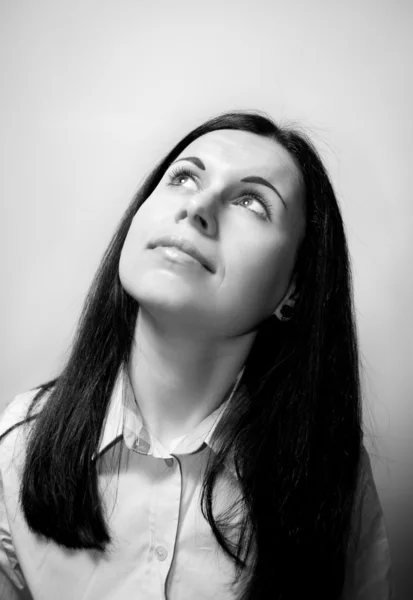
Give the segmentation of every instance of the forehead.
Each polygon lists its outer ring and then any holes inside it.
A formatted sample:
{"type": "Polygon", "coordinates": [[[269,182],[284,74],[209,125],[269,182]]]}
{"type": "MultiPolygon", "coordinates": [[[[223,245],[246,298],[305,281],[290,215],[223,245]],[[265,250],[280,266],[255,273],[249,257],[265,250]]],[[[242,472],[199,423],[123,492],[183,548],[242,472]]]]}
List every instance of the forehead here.
{"type": "Polygon", "coordinates": [[[184,149],[179,157],[196,156],[204,160],[206,168],[217,167],[230,171],[245,172],[266,177],[270,179],[289,181],[294,187],[301,185],[301,173],[292,156],[277,141],[250,132],[235,130],[218,130],[206,134],[198,138],[184,149]]]}

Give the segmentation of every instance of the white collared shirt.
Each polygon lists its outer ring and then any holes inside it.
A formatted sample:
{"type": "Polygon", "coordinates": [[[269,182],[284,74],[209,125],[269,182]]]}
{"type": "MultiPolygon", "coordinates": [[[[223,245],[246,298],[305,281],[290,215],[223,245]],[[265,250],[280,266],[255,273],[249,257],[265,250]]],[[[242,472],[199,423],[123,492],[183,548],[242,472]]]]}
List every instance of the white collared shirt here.
{"type": "MultiPolygon", "coordinates": [[[[235,600],[246,581],[242,580],[236,590],[231,587],[235,572],[233,563],[220,548],[200,508],[200,490],[209,454],[214,451],[211,440],[212,433],[229,402],[229,398],[188,435],[173,441],[168,450],[145,429],[127,377],[122,373],[117,380],[108,409],[98,449],[94,458],[97,464],[99,485],[113,542],[110,553],[105,556],[89,550],[70,550],[41,539],[29,530],[18,503],[19,477],[24,451],[24,427],[18,426],[4,436],[0,443],[0,600],[132,600],[235,600]]],[[[346,581],[345,600],[386,600],[390,598],[390,558],[383,515],[375,486],[367,453],[363,447],[363,465],[359,488],[354,533],[358,541],[358,549],[349,559],[349,569],[346,581]]],[[[228,508],[241,495],[230,460],[217,485],[216,515],[228,508]]],[[[16,397],[0,418],[0,436],[24,419],[29,403],[36,393],[32,391],[16,397]]],[[[241,373],[232,392],[236,393],[241,373]]]]}

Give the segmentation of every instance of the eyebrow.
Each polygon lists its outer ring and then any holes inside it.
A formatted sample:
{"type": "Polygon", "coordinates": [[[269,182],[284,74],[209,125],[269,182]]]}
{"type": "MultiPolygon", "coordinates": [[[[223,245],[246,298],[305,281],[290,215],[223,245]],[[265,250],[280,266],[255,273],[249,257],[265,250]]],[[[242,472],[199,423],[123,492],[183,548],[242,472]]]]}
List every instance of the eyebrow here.
{"type": "MultiPolygon", "coordinates": [[[[264,177],[251,175],[244,178],[239,181],[243,182],[263,185],[269,188],[277,194],[286,209],[288,208],[286,203],[281,195],[277,189],[268,181],[264,177]]],[[[182,161],[189,161],[191,162],[200,169],[204,171],[206,170],[204,163],[197,157],[183,157],[176,160],[173,164],[182,161]]]]}
{"type": "Polygon", "coordinates": [[[240,181],[245,182],[260,184],[266,186],[275,192],[278,196],[286,209],[287,209],[287,205],[283,198],[277,189],[269,182],[265,179],[259,176],[249,176],[244,178],[240,181]]]}
{"type": "Polygon", "coordinates": [[[189,161],[196,165],[200,169],[205,171],[206,169],[204,164],[199,158],[195,157],[184,157],[175,161],[172,164],[185,160],[185,161],[189,161]]]}

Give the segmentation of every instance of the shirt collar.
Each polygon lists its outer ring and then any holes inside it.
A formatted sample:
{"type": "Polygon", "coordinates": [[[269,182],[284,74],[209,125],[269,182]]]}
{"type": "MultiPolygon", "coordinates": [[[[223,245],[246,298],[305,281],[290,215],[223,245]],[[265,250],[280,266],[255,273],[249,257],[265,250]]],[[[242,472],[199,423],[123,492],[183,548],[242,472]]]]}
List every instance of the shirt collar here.
{"type": "MultiPolygon", "coordinates": [[[[232,389],[228,396],[215,411],[208,416],[190,433],[173,441],[169,451],[153,436],[149,432],[144,425],[133,391],[126,368],[121,368],[115,383],[107,411],[97,452],[93,455],[92,460],[96,459],[111,445],[123,438],[124,443],[130,450],[143,454],[161,458],[167,458],[174,454],[190,454],[196,452],[206,443],[215,453],[218,449],[218,440],[212,440],[213,434],[227,407],[234,394],[239,393],[242,388],[240,384],[245,365],[239,373],[232,389]]],[[[227,465],[235,475],[235,466],[232,458],[227,457],[227,465]]]]}

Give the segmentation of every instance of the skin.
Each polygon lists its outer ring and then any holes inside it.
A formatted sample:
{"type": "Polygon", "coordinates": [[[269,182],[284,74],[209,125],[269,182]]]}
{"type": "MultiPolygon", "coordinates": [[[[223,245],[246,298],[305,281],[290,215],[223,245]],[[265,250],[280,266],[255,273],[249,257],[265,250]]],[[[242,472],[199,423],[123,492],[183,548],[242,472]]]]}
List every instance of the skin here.
{"type": "Polygon", "coordinates": [[[295,288],[292,275],[297,253],[305,232],[305,211],[301,173],[289,153],[273,140],[243,131],[223,130],[205,134],[188,146],[179,157],[199,157],[205,166],[205,171],[185,159],[170,167],[152,194],[137,212],[122,250],[119,271],[122,286],[140,304],[129,368],[130,380],[144,420],[151,433],[167,446],[173,439],[188,432],[218,407],[233,385],[248,356],[260,325],[284,303],[293,306],[295,288]],[[213,274],[202,266],[172,263],[157,251],[147,249],[148,243],[165,234],[180,235],[194,243],[214,264],[213,274]],[[251,174],[263,177],[274,186],[282,197],[264,185],[239,182],[251,174]],[[272,216],[267,218],[266,208],[256,199],[244,194],[246,189],[253,189],[270,202],[272,216]],[[169,174],[179,167],[189,167],[196,177],[178,176],[170,186],[169,174]]]}

